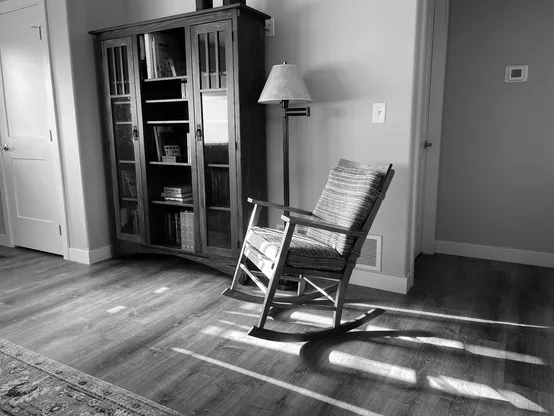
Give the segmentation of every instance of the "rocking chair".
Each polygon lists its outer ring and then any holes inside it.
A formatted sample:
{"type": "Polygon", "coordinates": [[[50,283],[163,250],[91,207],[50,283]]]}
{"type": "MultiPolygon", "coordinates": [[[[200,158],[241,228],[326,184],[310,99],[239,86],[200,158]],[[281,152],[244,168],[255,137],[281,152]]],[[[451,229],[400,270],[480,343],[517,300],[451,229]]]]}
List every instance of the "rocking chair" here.
{"type": "Polygon", "coordinates": [[[358,327],[381,314],[383,310],[373,310],[352,321],[341,324],[345,296],[351,275],[369,231],[394,174],[392,165],[376,168],[342,159],[337,167],[331,170],[327,183],[313,212],[258,200],[248,199],[254,206],[232,283],[231,288],[224,291],[223,295],[244,301],[263,304],[258,324],[249,331],[249,335],[275,341],[311,341],[341,334],[358,327]],[[334,328],[298,333],[286,333],[264,329],[271,306],[282,308],[306,307],[332,310],[334,314],[334,328]],[[283,211],[284,231],[256,226],[262,206],[283,211]],[[298,296],[275,296],[279,279],[298,281],[298,296]],[[252,295],[238,290],[239,281],[244,272],[259,288],[265,296],[252,295]],[[333,282],[328,286],[322,287],[314,282],[313,277],[333,282]],[[305,235],[294,233],[296,226],[309,227],[305,235]],[[246,263],[248,259],[259,271],[250,270],[246,263]],[[307,283],[314,288],[310,293],[303,293],[307,283]],[[299,214],[304,217],[288,215],[289,213],[299,214]]]}

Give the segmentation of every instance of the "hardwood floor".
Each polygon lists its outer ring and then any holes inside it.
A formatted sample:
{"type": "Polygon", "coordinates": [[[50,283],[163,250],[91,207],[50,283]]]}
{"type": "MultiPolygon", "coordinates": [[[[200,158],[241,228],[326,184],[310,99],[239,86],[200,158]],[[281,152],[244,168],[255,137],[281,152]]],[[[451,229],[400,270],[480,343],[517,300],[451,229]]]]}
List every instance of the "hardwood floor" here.
{"type": "MultiPolygon", "coordinates": [[[[554,412],[554,269],[542,268],[441,255],[423,256],[417,261],[416,284],[408,296],[352,287],[348,296],[388,310],[372,322],[366,331],[352,333],[338,339],[308,344],[281,344],[258,340],[244,334],[255,321],[260,305],[250,305],[219,295],[231,283],[229,278],[204,266],[176,258],[143,256],[109,260],[89,267],[64,261],[60,258],[27,250],[0,247],[0,336],[8,340],[189,415],[326,415],[345,414],[390,415],[510,415],[554,412]]],[[[275,312],[267,327],[281,330],[304,328],[331,320],[325,313],[304,310],[284,313],[275,312]]],[[[359,314],[359,310],[351,309],[345,319],[359,314]]]]}

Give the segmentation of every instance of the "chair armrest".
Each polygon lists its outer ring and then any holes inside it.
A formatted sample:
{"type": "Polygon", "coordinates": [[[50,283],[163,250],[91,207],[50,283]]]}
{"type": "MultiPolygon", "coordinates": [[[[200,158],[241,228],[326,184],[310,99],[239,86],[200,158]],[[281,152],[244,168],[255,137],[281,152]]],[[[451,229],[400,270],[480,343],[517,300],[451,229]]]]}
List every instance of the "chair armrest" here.
{"type": "Polygon", "coordinates": [[[340,226],[320,220],[315,220],[296,217],[282,215],[281,218],[282,220],[291,224],[307,226],[311,227],[339,233],[359,237],[366,237],[366,231],[355,230],[340,226]]]}
{"type": "Polygon", "coordinates": [[[308,211],[293,207],[278,204],[266,201],[259,200],[251,198],[248,198],[248,202],[262,206],[270,208],[278,209],[279,210],[288,211],[303,215],[312,216],[313,214],[314,213],[308,211]]]}

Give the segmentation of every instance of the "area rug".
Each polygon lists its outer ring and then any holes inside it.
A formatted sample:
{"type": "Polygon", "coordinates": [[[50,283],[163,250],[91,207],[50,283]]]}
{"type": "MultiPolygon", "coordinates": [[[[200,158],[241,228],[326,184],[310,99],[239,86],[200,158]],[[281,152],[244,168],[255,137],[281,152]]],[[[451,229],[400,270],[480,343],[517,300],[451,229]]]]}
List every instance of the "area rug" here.
{"type": "Polygon", "coordinates": [[[113,385],[83,373],[0,338],[0,414],[17,416],[38,415],[73,415],[132,416],[137,415],[154,416],[179,415],[181,414],[113,385]]]}

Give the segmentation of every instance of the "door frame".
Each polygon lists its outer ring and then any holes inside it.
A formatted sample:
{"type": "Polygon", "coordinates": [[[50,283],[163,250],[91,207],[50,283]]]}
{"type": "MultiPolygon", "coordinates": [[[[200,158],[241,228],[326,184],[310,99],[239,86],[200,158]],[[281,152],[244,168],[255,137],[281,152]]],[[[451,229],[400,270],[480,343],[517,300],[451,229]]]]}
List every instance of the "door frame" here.
{"type": "MultiPolygon", "coordinates": [[[[69,240],[66,193],[62,165],[62,156],[59,137],[58,124],[58,117],[56,109],[56,99],[54,94],[53,71],[51,56],[51,46],[50,41],[46,0],[6,0],[0,3],[0,14],[4,14],[15,11],[34,6],[38,6],[44,23],[44,27],[41,31],[45,45],[43,52],[46,95],[51,98],[47,102],[47,108],[46,112],[48,125],[50,131],[53,148],[51,153],[54,176],[55,186],[60,199],[60,224],[62,236],[62,250],[64,259],[69,259],[69,240]]],[[[12,225],[10,222],[10,215],[6,192],[7,187],[6,180],[6,175],[4,169],[4,164],[2,164],[2,180],[2,205],[6,227],[7,245],[13,247],[12,233],[12,225]]],[[[3,241],[0,238],[0,245],[3,241]]]]}
{"type": "MultiPolygon", "coordinates": [[[[430,65],[423,65],[422,68],[423,72],[417,81],[415,87],[415,91],[421,92],[427,76],[430,82],[428,99],[416,99],[415,103],[420,105],[424,108],[416,109],[416,118],[414,124],[413,162],[412,203],[411,246],[409,264],[414,261],[416,230],[417,218],[415,218],[418,204],[423,200],[423,221],[421,251],[425,254],[434,254],[436,250],[436,228],[441,146],[447,51],[450,0],[428,0],[423,9],[424,19],[422,30],[423,35],[430,29],[428,25],[433,25],[432,32],[432,40],[431,44],[426,44],[425,36],[421,37],[420,51],[425,51],[425,47],[431,47],[432,51],[430,65]],[[424,177],[420,178],[419,160],[420,152],[424,151],[421,145],[422,138],[419,129],[423,122],[422,118],[428,114],[426,138],[432,145],[427,152],[424,173],[424,177]],[[423,193],[418,192],[419,181],[424,180],[423,193]],[[434,19],[426,18],[433,8],[434,14],[434,19]]],[[[420,53],[420,61],[425,58],[425,53],[420,53]]],[[[419,61],[418,66],[423,64],[419,61]]]]}

